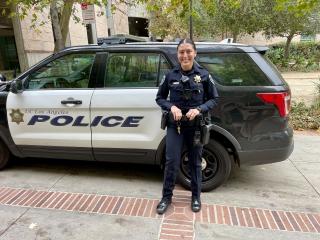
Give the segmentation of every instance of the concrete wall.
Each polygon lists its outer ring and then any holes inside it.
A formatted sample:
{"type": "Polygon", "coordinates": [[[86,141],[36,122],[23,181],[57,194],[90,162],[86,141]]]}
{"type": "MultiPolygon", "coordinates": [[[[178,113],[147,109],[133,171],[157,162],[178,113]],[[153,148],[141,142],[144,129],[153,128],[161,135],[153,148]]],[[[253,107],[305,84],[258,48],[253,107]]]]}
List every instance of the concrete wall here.
{"type": "Polygon", "coordinates": [[[108,27],[106,15],[106,11],[105,7],[103,7],[95,6],[96,18],[96,23],[97,37],[107,37],[108,35],[108,27]],[[102,13],[104,14],[101,14],[102,13]]]}
{"type": "Polygon", "coordinates": [[[80,22],[78,23],[74,20],[71,18],[69,24],[70,43],[71,46],[82,45],[88,44],[87,33],[85,25],[83,25],[82,20],[81,4],[76,4],[76,16],[80,18],[80,22]]]}
{"type": "MultiPolygon", "coordinates": [[[[38,24],[43,21],[46,22],[43,26],[37,28],[37,30],[34,29],[30,29],[32,19],[31,14],[22,20],[17,18],[13,21],[15,36],[21,69],[23,71],[50,55],[54,49],[54,41],[51,23],[48,19],[49,13],[49,9],[46,9],[42,14],[38,14],[38,24]]],[[[88,44],[87,33],[85,25],[82,22],[82,13],[80,4],[76,4],[76,15],[80,18],[80,22],[78,23],[71,17],[69,24],[69,34],[67,38],[67,46],[84,45],[88,44]]],[[[96,27],[97,37],[107,37],[107,20],[105,14],[105,8],[103,7],[95,6],[96,16],[96,27]]],[[[125,24],[125,21],[119,19],[119,23],[121,27],[125,24]]]]}
{"type": "MultiPolygon", "coordinates": [[[[77,13],[75,14],[80,18],[80,22],[78,23],[74,20],[71,17],[69,25],[70,39],[70,45],[73,46],[80,45],[84,45],[88,44],[88,41],[86,28],[82,21],[82,15],[81,8],[80,4],[76,4],[77,13]]],[[[105,9],[104,7],[95,6],[95,15],[96,25],[95,23],[96,33],[97,37],[106,37],[107,35],[107,28],[108,30],[105,9]]]]}
{"type": "MultiPolygon", "coordinates": [[[[20,57],[19,59],[22,71],[23,71],[35,64],[52,53],[54,48],[53,32],[52,31],[51,21],[48,21],[47,17],[49,13],[49,8],[42,13],[43,14],[38,14],[38,20],[37,24],[41,24],[39,23],[44,22],[46,23],[42,26],[35,29],[30,29],[32,19],[31,15],[27,16],[26,18],[22,20],[17,22],[17,24],[20,24],[21,37],[23,46],[25,59],[24,60],[24,64],[21,64],[20,57]]],[[[18,48],[18,54],[20,54],[22,50],[18,48]]],[[[16,32],[15,30],[15,35],[17,40],[16,32]]]]}
{"type": "Polygon", "coordinates": [[[142,4],[140,4],[134,7],[130,7],[129,5],[128,10],[128,17],[136,17],[145,18],[149,18],[149,16],[146,10],[146,6],[142,4]]]}
{"type": "Polygon", "coordinates": [[[114,30],[114,34],[129,34],[128,14],[128,9],[126,4],[122,3],[117,5],[117,7],[121,10],[115,10],[117,11],[113,14],[113,21],[114,27],[113,25],[114,30]]]}

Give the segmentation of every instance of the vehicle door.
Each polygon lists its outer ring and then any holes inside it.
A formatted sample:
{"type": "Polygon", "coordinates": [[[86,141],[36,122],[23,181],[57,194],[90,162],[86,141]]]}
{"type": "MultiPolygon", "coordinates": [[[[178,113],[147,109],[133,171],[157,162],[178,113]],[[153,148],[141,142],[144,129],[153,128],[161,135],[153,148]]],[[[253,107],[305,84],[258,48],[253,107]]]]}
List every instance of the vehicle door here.
{"type": "Polygon", "coordinates": [[[95,90],[92,100],[91,106],[92,128],[92,145],[95,158],[100,161],[115,161],[120,162],[124,161],[141,162],[154,161],[154,155],[159,145],[165,134],[160,128],[161,112],[159,107],[155,101],[159,80],[169,71],[170,66],[167,60],[163,54],[159,52],[122,52],[113,51],[105,54],[105,62],[103,66],[105,73],[102,79],[102,87],[95,90]]]}
{"type": "Polygon", "coordinates": [[[91,99],[94,89],[89,87],[90,75],[95,57],[95,53],[91,52],[78,52],[76,53],[67,53],[44,63],[28,73],[23,79],[15,81],[23,81],[23,91],[17,94],[10,92],[7,101],[7,112],[9,127],[13,140],[21,152],[26,156],[42,156],[67,158],[82,159],[92,159],[91,138],[89,108],[91,99]]]}

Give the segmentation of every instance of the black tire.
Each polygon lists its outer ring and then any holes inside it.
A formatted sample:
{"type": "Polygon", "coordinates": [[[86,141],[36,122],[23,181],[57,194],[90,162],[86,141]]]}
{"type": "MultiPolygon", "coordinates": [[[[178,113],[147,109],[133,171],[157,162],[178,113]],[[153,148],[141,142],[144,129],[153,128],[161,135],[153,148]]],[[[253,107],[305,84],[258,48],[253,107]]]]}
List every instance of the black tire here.
{"type": "MultiPolygon", "coordinates": [[[[218,187],[222,184],[229,178],[232,167],[231,159],[228,153],[224,147],[218,142],[214,140],[210,140],[208,144],[204,146],[202,157],[203,164],[202,175],[202,191],[210,191],[218,187]]],[[[187,151],[183,151],[180,167],[180,171],[177,179],[184,188],[191,189],[191,182],[187,155],[187,151]]]]}
{"type": "Polygon", "coordinates": [[[0,170],[4,168],[8,163],[10,155],[9,151],[7,147],[0,139],[0,170]]]}

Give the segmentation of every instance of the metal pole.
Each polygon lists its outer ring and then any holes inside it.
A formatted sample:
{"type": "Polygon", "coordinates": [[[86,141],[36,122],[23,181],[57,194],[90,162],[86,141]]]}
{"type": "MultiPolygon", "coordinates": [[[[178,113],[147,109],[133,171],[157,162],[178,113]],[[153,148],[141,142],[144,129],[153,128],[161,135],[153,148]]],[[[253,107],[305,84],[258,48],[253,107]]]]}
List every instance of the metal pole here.
{"type": "Polygon", "coordinates": [[[189,27],[190,39],[193,40],[193,31],[192,16],[192,0],[190,0],[190,16],[189,27]]]}

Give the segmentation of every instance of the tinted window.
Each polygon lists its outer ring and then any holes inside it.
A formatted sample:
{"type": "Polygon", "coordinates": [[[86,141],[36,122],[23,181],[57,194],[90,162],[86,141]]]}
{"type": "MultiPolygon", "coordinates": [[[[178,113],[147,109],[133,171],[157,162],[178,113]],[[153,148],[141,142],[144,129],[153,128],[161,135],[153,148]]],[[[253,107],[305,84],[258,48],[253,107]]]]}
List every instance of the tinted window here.
{"type": "Polygon", "coordinates": [[[156,87],[160,78],[169,70],[169,66],[167,62],[160,54],[152,53],[110,53],[108,57],[106,70],[105,85],[107,87],[156,87]]]}
{"type": "Polygon", "coordinates": [[[241,53],[215,53],[203,54],[199,53],[196,59],[198,63],[204,67],[210,72],[213,77],[219,84],[229,86],[267,86],[271,84],[265,75],[261,70],[247,54],[241,53]]]}
{"type": "MultiPolygon", "coordinates": [[[[159,78],[160,82],[164,75],[166,75],[171,69],[171,68],[166,59],[162,56],[161,55],[160,63],[160,67],[159,78]]],[[[158,83],[159,85],[159,82],[158,83]]]]}
{"type": "Polygon", "coordinates": [[[60,57],[47,64],[31,74],[28,78],[28,89],[48,89],[71,88],[87,88],[88,86],[90,75],[92,65],[94,60],[95,54],[92,53],[88,54],[89,53],[83,54],[79,53],[77,54],[72,54],[60,57]]]}

